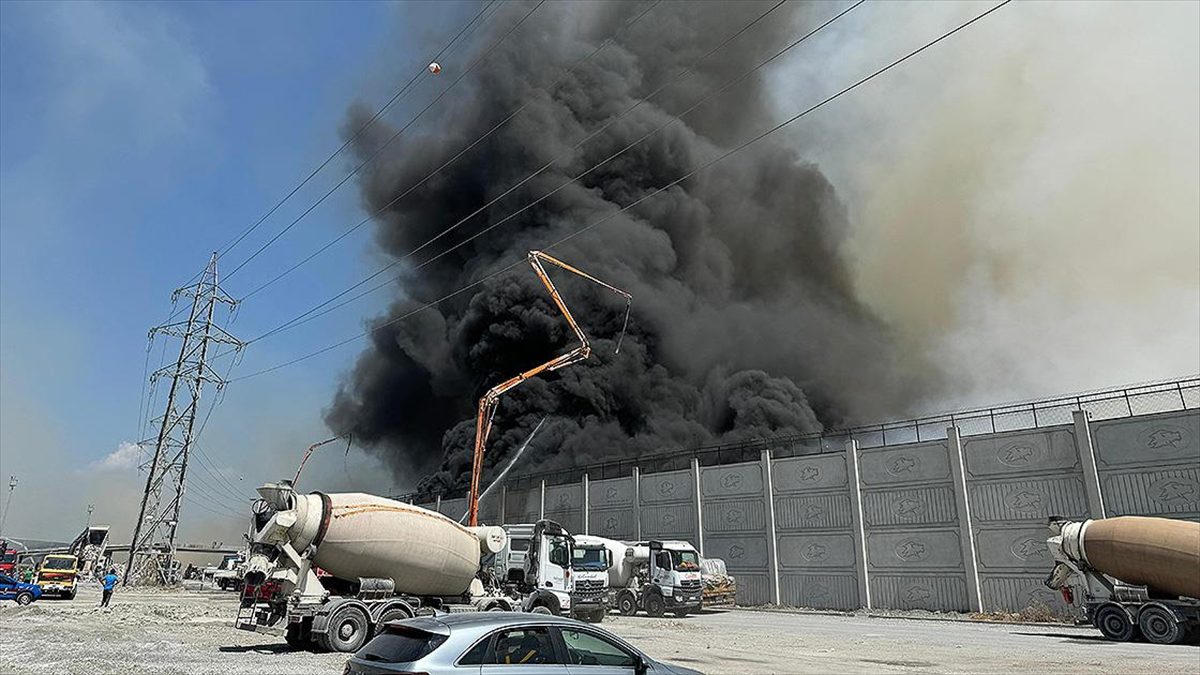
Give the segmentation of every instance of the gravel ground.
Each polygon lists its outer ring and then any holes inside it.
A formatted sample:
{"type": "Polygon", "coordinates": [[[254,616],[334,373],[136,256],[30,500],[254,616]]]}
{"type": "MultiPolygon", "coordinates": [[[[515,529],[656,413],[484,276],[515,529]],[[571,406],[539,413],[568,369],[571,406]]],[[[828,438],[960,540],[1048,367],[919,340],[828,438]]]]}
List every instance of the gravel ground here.
{"type": "MultiPolygon", "coordinates": [[[[680,620],[611,616],[602,626],[623,636],[654,657],[710,673],[1007,673],[1020,672],[1089,673],[1200,673],[1200,647],[1106,642],[1092,629],[1056,625],[1036,626],[871,616],[736,610],[709,613],[680,620]]],[[[340,673],[345,656],[288,651],[281,638],[240,631],[232,627],[236,609],[236,594],[210,589],[180,591],[118,590],[109,609],[98,609],[99,588],[89,584],[74,601],[41,600],[26,608],[0,601],[0,673],[340,673]]]]}

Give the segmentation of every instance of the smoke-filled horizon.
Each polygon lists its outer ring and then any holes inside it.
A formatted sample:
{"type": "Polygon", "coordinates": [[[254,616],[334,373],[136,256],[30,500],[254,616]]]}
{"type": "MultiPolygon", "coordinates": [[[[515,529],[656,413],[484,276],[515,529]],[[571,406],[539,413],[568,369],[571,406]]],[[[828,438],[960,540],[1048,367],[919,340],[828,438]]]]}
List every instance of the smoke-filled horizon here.
{"type": "MultiPolygon", "coordinates": [[[[544,415],[548,421],[522,461],[521,471],[561,468],[702,443],[801,432],[904,412],[931,390],[932,381],[910,375],[902,366],[887,330],[856,297],[842,248],[848,227],[844,205],[823,173],[791,148],[765,142],[678,185],[553,250],[554,255],[633,294],[633,311],[620,353],[613,354],[625,306],[612,295],[570,275],[550,273],[595,348],[590,360],[526,382],[502,398],[485,465],[498,466],[544,415]]],[[[326,423],[383,457],[399,475],[422,475],[421,490],[463,489],[469,478],[476,401],[487,388],[574,346],[568,326],[531,270],[520,267],[409,319],[384,326],[384,322],[479,279],[658,189],[772,123],[771,98],[764,79],[750,77],[681,119],[676,114],[796,38],[798,25],[816,25],[831,15],[830,8],[787,5],[654,98],[411,261],[417,263],[484,229],[669,120],[675,123],[540,204],[404,278],[371,341],[327,412],[326,423]]],[[[627,3],[550,5],[510,38],[455,90],[456,105],[442,107],[434,132],[400,136],[361,177],[364,208],[377,211],[522,104],[525,110],[467,155],[387,210],[376,222],[378,247],[391,259],[403,256],[619,115],[768,7],[765,3],[704,4],[702,10],[664,2],[627,31],[616,28],[645,7],[627,3]],[[559,65],[573,62],[616,33],[614,42],[565,76],[559,65]]],[[[379,124],[354,145],[360,158],[373,153],[395,130],[379,124]]],[[[477,42],[488,45],[516,19],[502,10],[477,42]]],[[[360,127],[369,113],[353,107],[346,128],[360,127]]]]}

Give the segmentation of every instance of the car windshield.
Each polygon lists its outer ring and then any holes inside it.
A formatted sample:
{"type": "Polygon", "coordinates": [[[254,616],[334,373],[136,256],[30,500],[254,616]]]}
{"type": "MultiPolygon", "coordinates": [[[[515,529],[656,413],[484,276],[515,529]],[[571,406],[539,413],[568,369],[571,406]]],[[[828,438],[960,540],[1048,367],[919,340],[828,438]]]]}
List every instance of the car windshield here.
{"type": "Polygon", "coordinates": [[[0,555],[0,562],[5,563],[11,563],[16,561],[17,555],[15,551],[7,551],[0,555]]]}
{"type": "Polygon", "coordinates": [[[607,561],[605,548],[575,548],[573,552],[573,558],[572,567],[577,570],[585,570],[602,571],[607,570],[607,561]]]}
{"type": "Polygon", "coordinates": [[[47,557],[43,563],[43,569],[60,570],[66,570],[73,569],[76,565],[76,560],[73,558],[55,558],[47,557]]]}
{"type": "Polygon", "coordinates": [[[695,571],[700,569],[699,557],[697,553],[693,551],[671,551],[670,554],[675,571],[695,571]]]}
{"type": "Polygon", "coordinates": [[[395,664],[416,661],[431,653],[446,641],[446,637],[427,632],[392,628],[374,638],[355,654],[356,657],[368,661],[395,664]]]}

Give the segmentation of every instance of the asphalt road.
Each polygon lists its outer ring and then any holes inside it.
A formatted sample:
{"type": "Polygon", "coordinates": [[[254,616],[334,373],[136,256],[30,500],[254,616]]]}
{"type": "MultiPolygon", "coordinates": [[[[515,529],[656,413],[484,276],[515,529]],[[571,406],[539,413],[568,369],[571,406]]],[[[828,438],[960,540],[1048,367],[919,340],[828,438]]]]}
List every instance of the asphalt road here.
{"type": "MultiPolygon", "coordinates": [[[[1109,643],[1091,629],[1059,626],[1036,626],[735,610],[677,619],[611,616],[602,626],[623,636],[655,658],[713,673],[1117,673],[1200,673],[1200,648],[1189,646],[1168,647],[1141,643],[1109,643]]],[[[0,673],[340,673],[345,656],[290,651],[279,637],[243,632],[231,627],[236,613],[236,594],[212,589],[164,592],[118,591],[109,609],[98,609],[99,590],[88,585],[74,601],[43,600],[25,608],[3,600],[0,609],[0,673]]]]}

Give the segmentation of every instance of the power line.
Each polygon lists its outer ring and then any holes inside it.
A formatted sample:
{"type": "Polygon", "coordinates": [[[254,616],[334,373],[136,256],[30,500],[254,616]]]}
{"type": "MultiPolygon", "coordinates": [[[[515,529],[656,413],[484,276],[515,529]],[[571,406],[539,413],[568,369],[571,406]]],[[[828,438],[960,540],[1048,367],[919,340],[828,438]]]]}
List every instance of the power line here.
{"type": "MultiPolygon", "coordinates": [[[[393,105],[408,92],[420,77],[426,72],[427,66],[422,65],[419,71],[390,98],[382,107],[348,139],[315,168],[297,185],[277,202],[253,224],[218,250],[218,257],[222,256],[234,247],[257,228],[331,162],[337,156],[353,143],[393,105]]],[[[495,4],[496,0],[491,0],[478,11],[431,60],[435,61],[440,58],[495,4]]]]}
{"type": "Polygon", "coordinates": [[[496,48],[502,43],[547,1],[540,0],[502,36],[478,57],[454,80],[408,122],[393,134],[369,156],[357,165],[349,174],[344,177],[286,226],[274,235],[226,275],[226,280],[236,273],[284,235],[367,165],[379,156],[379,154],[437,103],[496,48]]]}
{"type": "MultiPolygon", "coordinates": [[[[730,35],[668,79],[652,92],[624,110],[578,141],[569,149],[555,157],[498,195],[412,250],[318,305],[247,342],[253,343],[333,311],[391,283],[394,279],[385,282],[338,304],[320,311],[335,301],[403,262],[485,210],[543,172],[558,161],[573,157],[575,150],[610,127],[664,90],[668,86],[693,73],[700,63],[746,32],[784,4],[786,0],[780,1],[730,35]]],[[[859,0],[751,70],[731,80],[697,100],[683,115],[689,113],[697,107],[742,79],[748,76],[864,2],[859,0]]],[[[678,120],[676,115],[621,150],[574,177],[491,226],[492,228],[506,222],[643,141],[650,136],[678,120]]],[[[419,264],[415,269],[420,269],[447,252],[419,264]]]]}
{"type": "MultiPolygon", "coordinates": [[[[1013,0],[1004,0],[996,5],[961,24],[815,104],[752,138],[700,165],[655,190],[554,242],[542,249],[550,249],[578,236],[649,199],[662,193],[701,171],[714,165],[770,135],[780,130],[947,39],[1009,4],[1013,0]]],[[[374,331],[396,323],[483,283],[520,265],[524,261],[518,260],[448,294],[418,307],[403,315],[373,326],[368,330],[342,341],[295,359],[236,378],[231,381],[241,381],[277,370],[314,357],[348,343],[370,335],[374,331]]]]}
{"type": "MultiPolygon", "coordinates": [[[[306,257],[279,274],[242,296],[238,302],[244,301],[269,287],[318,256],[389,209],[397,203],[471,150],[526,109],[528,104],[522,104],[508,115],[446,161],[420,179],[390,201],[367,216],[306,257]]],[[[565,67],[562,75],[549,85],[540,88],[544,91],[551,91],[559,84],[567,73],[588,61],[607,46],[615,41],[616,35],[635,24],[661,3],[664,0],[655,0],[646,9],[622,25],[614,36],[608,38],[587,55],[565,67]]]]}

